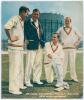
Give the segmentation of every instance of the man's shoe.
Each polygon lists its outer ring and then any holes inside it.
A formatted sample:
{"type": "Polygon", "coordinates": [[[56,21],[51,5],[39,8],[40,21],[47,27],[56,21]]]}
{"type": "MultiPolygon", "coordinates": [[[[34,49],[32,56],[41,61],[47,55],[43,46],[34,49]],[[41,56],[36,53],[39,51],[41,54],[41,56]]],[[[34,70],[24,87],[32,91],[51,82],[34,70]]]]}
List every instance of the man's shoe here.
{"type": "Polygon", "coordinates": [[[77,83],[80,82],[76,79],[72,79],[72,81],[77,83]]]}
{"type": "Polygon", "coordinates": [[[65,89],[70,89],[69,84],[67,82],[63,82],[63,85],[65,89]]]}
{"type": "Polygon", "coordinates": [[[44,83],[40,81],[35,81],[32,83],[35,83],[39,85],[42,85],[44,83]]]}
{"type": "Polygon", "coordinates": [[[63,86],[63,84],[57,84],[54,86],[58,88],[63,86]]]}
{"type": "Polygon", "coordinates": [[[26,89],[28,87],[24,86],[22,87],[20,88],[22,89],[26,89]]]}
{"type": "Polygon", "coordinates": [[[30,83],[24,84],[28,87],[32,87],[34,86],[30,83]]]}
{"type": "Polygon", "coordinates": [[[55,89],[54,90],[58,92],[64,89],[64,87],[62,86],[60,87],[59,87],[55,89]]]}
{"type": "Polygon", "coordinates": [[[8,92],[16,95],[21,95],[23,93],[20,91],[15,91],[17,92],[14,91],[10,91],[8,92]]]}

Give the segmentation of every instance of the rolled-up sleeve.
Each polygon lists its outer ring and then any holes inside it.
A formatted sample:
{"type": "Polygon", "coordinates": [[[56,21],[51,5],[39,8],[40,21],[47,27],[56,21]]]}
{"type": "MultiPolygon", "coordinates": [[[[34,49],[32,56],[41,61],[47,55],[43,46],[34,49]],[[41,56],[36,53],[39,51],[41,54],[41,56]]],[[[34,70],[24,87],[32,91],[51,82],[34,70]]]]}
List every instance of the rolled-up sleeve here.
{"type": "Polygon", "coordinates": [[[82,37],[82,35],[78,29],[74,27],[74,31],[76,36],[81,39],[82,37]]]}
{"type": "Polygon", "coordinates": [[[82,38],[82,35],[76,27],[75,30],[75,34],[79,37],[77,38],[82,38]]]}
{"type": "Polygon", "coordinates": [[[16,17],[12,17],[4,26],[5,29],[10,29],[14,27],[17,23],[17,21],[16,17]]]}
{"type": "Polygon", "coordinates": [[[60,34],[62,29],[62,27],[61,27],[55,32],[59,34],[60,34]]]}
{"type": "Polygon", "coordinates": [[[48,41],[45,45],[45,49],[46,55],[51,54],[50,43],[48,41]]]}

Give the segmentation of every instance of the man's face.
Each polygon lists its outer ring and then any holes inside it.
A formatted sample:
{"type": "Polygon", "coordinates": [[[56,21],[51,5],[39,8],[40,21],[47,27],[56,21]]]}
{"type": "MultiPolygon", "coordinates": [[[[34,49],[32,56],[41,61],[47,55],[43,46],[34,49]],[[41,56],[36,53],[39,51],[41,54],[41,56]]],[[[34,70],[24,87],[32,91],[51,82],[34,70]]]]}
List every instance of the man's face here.
{"type": "Polygon", "coordinates": [[[32,17],[34,21],[38,20],[40,15],[39,11],[35,12],[33,12],[32,17]]]}
{"type": "Polygon", "coordinates": [[[70,26],[71,20],[70,18],[66,18],[65,21],[65,26],[70,26]]]}
{"type": "Polygon", "coordinates": [[[29,14],[29,11],[27,9],[27,11],[22,13],[23,17],[24,20],[29,14]]]}
{"type": "Polygon", "coordinates": [[[57,43],[58,39],[57,34],[56,33],[55,35],[53,35],[52,39],[53,43],[57,43]]]}

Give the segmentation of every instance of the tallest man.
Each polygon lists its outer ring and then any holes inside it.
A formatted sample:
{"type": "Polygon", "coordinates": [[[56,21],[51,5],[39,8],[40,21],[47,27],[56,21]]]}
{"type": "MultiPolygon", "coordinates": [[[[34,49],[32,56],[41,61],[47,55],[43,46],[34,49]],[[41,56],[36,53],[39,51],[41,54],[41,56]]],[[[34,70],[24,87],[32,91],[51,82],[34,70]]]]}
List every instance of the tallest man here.
{"type": "Polygon", "coordinates": [[[28,14],[29,12],[29,8],[23,6],[19,8],[19,15],[14,16],[10,19],[9,20],[5,25],[5,30],[9,40],[8,41],[9,58],[9,92],[13,94],[21,94],[23,93],[19,90],[21,89],[25,89],[24,84],[24,75],[23,60],[23,53],[24,37],[24,22],[25,18],[28,14]]]}
{"type": "Polygon", "coordinates": [[[28,20],[25,22],[24,27],[24,34],[25,38],[27,41],[27,50],[26,61],[25,76],[25,82],[26,86],[33,86],[30,81],[31,79],[31,74],[33,68],[33,82],[39,84],[43,84],[40,80],[42,69],[42,49],[44,46],[44,37],[42,32],[42,28],[40,23],[38,19],[39,19],[39,17],[40,13],[38,9],[34,9],[32,15],[32,17],[28,20]]]}

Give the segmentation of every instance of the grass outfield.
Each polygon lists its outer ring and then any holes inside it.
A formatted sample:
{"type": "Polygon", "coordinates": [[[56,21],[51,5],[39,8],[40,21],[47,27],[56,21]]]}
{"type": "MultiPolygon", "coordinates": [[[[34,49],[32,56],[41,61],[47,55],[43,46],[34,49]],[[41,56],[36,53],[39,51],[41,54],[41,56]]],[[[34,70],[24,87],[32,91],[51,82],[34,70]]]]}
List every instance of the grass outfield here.
{"type": "MultiPolygon", "coordinates": [[[[8,62],[8,55],[2,55],[2,87],[1,85],[2,91],[2,98],[33,98],[31,99],[36,98],[51,98],[55,99],[55,98],[57,99],[58,98],[62,99],[60,98],[68,98],[66,99],[73,98],[82,98],[83,96],[83,55],[82,53],[78,53],[77,55],[76,64],[77,72],[79,83],[76,83],[71,81],[69,71],[68,71],[67,75],[66,76],[66,80],[69,84],[70,85],[70,89],[68,90],[63,90],[59,92],[54,91],[54,85],[56,82],[56,80],[53,80],[55,81],[51,84],[46,83],[45,78],[44,68],[43,67],[43,71],[41,79],[44,83],[43,85],[36,85],[35,83],[33,88],[29,88],[29,86],[27,89],[23,90],[22,89],[23,93],[22,95],[15,95],[8,93],[8,69],[9,71],[8,65],[9,67],[8,62]]],[[[69,67],[68,69],[69,70],[69,67]]]]}

